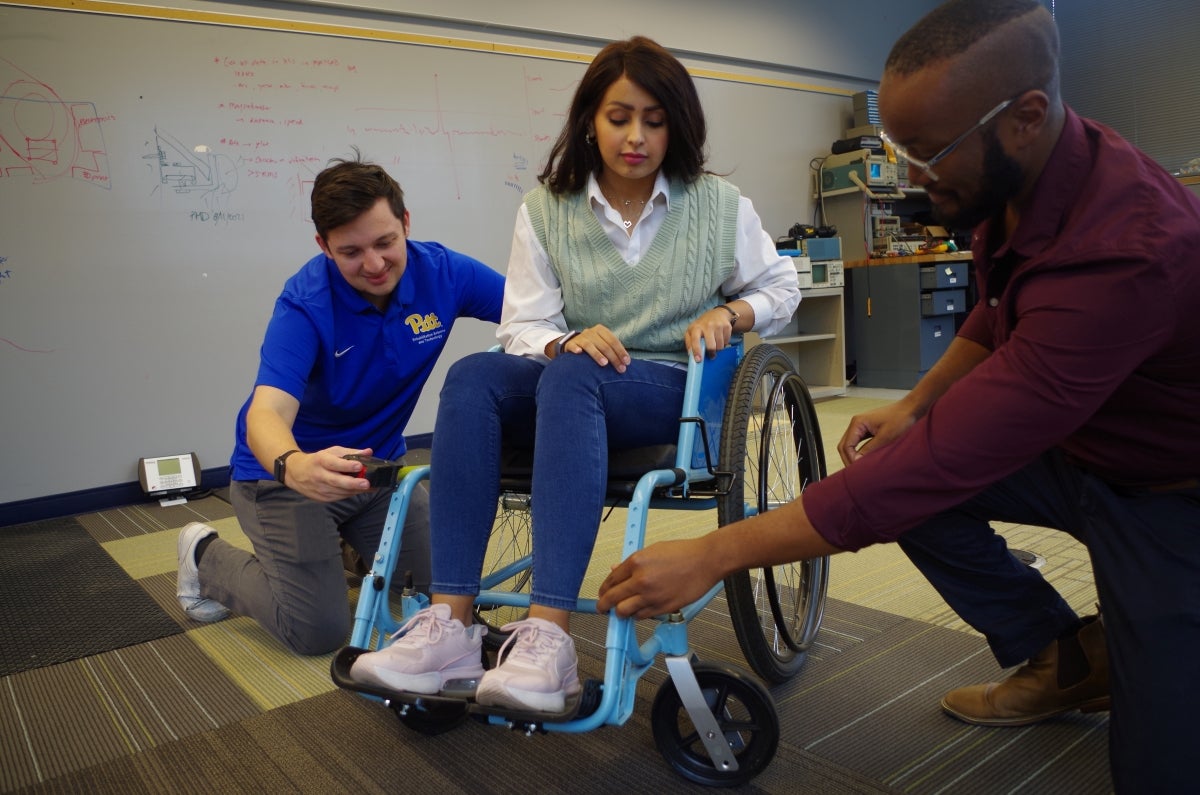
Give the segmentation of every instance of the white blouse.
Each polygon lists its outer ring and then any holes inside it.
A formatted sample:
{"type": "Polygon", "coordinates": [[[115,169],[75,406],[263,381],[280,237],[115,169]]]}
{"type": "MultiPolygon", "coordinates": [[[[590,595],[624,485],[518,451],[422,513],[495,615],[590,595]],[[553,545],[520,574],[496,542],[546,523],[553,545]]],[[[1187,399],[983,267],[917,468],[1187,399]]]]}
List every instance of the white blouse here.
{"type": "MultiPolygon", "coordinates": [[[[522,203],[517,217],[507,274],[501,321],[496,334],[507,353],[545,359],[545,346],[568,331],[562,312],[561,285],[550,266],[549,257],[533,231],[527,207],[522,203]]],[[[755,312],[754,331],[766,336],[777,332],[788,322],[800,301],[797,275],[791,258],[777,253],[773,240],[766,232],[749,198],[739,196],[734,271],[721,286],[722,294],[748,302],[755,312]]],[[[589,176],[587,190],[589,200],[604,231],[629,267],[637,267],[664,221],[669,209],[669,184],[661,171],[637,224],[627,231],[620,213],[604,197],[594,176],[589,176]]]]}

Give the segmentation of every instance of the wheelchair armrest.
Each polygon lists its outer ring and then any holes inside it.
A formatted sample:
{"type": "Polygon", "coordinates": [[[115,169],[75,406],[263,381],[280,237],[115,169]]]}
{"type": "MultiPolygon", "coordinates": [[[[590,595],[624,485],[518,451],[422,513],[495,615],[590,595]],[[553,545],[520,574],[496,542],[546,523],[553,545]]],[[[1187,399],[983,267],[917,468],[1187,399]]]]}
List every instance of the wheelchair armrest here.
{"type": "Polygon", "coordinates": [[[700,362],[688,359],[688,375],[681,414],[682,419],[677,447],[676,467],[684,469],[706,469],[715,461],[719,448],[725,407],[733,382],[735,373],[745,351],[741,340],[719,351],[712,357],[703,354],[700,362]],[[706,448],[701,433],[707,437],[709,457],[705,456],[706,448]]]}

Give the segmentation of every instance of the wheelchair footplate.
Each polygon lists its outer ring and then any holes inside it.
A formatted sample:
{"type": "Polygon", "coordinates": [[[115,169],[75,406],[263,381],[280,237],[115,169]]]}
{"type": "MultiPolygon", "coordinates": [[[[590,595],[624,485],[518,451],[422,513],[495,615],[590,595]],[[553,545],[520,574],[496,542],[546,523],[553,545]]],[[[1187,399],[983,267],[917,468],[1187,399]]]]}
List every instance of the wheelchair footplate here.
{"type": "Polygon", "coordinates": [[[564,711],[558,712],[543,712],[479,704],[474,700],[478,679],[449,680],[438,694],[423,694],[405,691],[395,691],[354,680],[349,674],[356,657],[370,650],[347,646],[336,654],[331,664],[331,677],[338,687],[376,698],[395,711],[405,725],[427,734],[438,733],[458,725],[469,716],[485,721],[492,717],[500,718],[511,727],[531,732],[539,730],[541,724],[566,722],[592,714],[599,707],[601,683],[597,680],[585,680],[580,693],[566,699],[564,711]]]}

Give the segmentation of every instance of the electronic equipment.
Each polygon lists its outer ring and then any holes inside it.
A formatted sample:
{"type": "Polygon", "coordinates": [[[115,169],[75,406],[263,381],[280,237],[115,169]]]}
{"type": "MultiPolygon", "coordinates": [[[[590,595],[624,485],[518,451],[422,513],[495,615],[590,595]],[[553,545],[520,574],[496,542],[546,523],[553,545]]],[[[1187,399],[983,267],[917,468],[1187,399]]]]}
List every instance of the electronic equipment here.
{"type": "Polygon", "coordinates": [[[915,190],[922,190],[913,186],[909,178],[909,166],[907,158],[896,155],[896,161],[898,182],[897,187],[902,189],[915,190]]]}
{"type": "Polygon", "coordinates": [[[878,92],[873,89],[853,94],[852,100],[855,126],[874,124],[880,124],[880,120],[878,108],[878,92]]]}
{"type": "Polygon", "coordinates": [[[803,289],[814,289],[844,286],[844,269],[842,260],[831,260],[815,261],[807,256],[793,256],[793,261],[796,267],[799,286],[803,289]]]}
{"type": "Polygon", "coordinates": [[[159,497],[162,505],[182,504],[188,500],[180,496],[197,488],[201,480],[201,470],[197,454],[193,452],[185,454],[142,458],[138,461],[138,480],[143,491],[150,496],[159,497]]]}
{"type": "Polygon", "coordinates": [[[841,260],[812,261],[812,288],[844,287],[844,266],[841,260]]]}
{"type": "Polygon", "coordinates": [[[901,220],[899,216],[893,215],[880,215],[878,216],[871,216],[872,232],[873,236],[878,237],[894,236],[900,234],[901,226],[901,220]]]}
{"type": "Polygon", "coordinates": [[[840,237],[802,239],[800,249],[802,254],[816,261],[841,259],[841,241],[840,237]]]}
{"type": "Polygon", "coordinates": [[[895,242],[900,235],[901,227],[901,221],[899,217],[894,215],[871,215],[869,219],[871,227],[872,253],[891,253],[895,242]]]}
{"type": "Polygon", "coordinates": [[[841,154],[852,151],[861,150],[869,150],[875,154],[884,155],[885,151],[882,139],[879,135],[858,135],[835,141],[831,147],[831,153],[836,154],[841,154]]]}
{"type": "Polygon", "coordinates": [[[366,479],[373,488],[394,487],[397,483],[401,464],[395,461],[369,456],[354,454],[350,454],[343,456],[348,460],[357,461],[360,465],[360,471],[354,476],[366,479]]]}
{"type": "Polygon", "coordinates": [[[898,175],[896,163],[888,161],[886,156],[873,154],[869,149],[861,149],[839,154],[832,154],[824,158],[820,168],[818,195],[831,196],[858,191],[863,188],[896,188],[898,181],[898,175]]]}
{"type": "Polygon", "coordinates": [[[835,259],[840,257],[840,241],[830,241],[825,239],[836,238],[838,233],[837,227],[830,225],[815,226],[797,223],[789,229],[788,235],[775,238],[776,251],[791,256],[793,251],[809,256],[810,245],[819,252],[834,252],[822,257],[819,253],[812,255],[818,258],[835,259]],[[814,243],[810,241],[814,238],[819,238],[823,239],[814,243]]]}
{"type": "Polygon", "coordinates": [[[847,138],[852,138],[858,136],[869,136],[880,137],[883,131],[882,125],[878,124],[866,124],[852,127],[845,130],[843,135],[847,138]]]}

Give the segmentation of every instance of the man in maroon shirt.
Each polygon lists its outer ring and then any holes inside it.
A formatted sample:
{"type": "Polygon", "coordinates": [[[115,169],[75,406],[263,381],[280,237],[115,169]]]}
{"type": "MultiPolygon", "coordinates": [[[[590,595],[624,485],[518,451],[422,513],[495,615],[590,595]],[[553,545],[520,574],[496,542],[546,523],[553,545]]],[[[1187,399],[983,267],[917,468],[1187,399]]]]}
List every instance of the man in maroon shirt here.
{"type": "Polygon", "coordinates": [[[980,299],[945,355],[902,401],[854,418],[838,446],[847,468],[810,487],[797,502],[696,539],[653,545],[620,563],[602,585],[599,609],[642,617],[663,614],[690,602],[731,572],[896,541],[960,616],[986,636],[1001,667],[1029,662],[1003,683],[955,689],[942,702],[949,715],[984,726],[1023,725],[1072,710],[1108,709],[1111,686],[1110,761],[1117,790],[1182,791],[1195,786],[1190,769],[1200,697],[1196,674],[1200,650],[1200,200],[1110,129],[1075,115],[1059,96],[1057,32],[1049,12],[1036,0],[952,0],[927,15],[894,46],[881,81],[878,105],[888,140],[907,157],[912,183],[924,187],[942,223],[974,230],[972,248],[980,299]],[[1068,531],[1088,547],[1104,615],[1081,620],[1039,573],[1020,564],[987,522],[994,519],[1068,531]]]}

